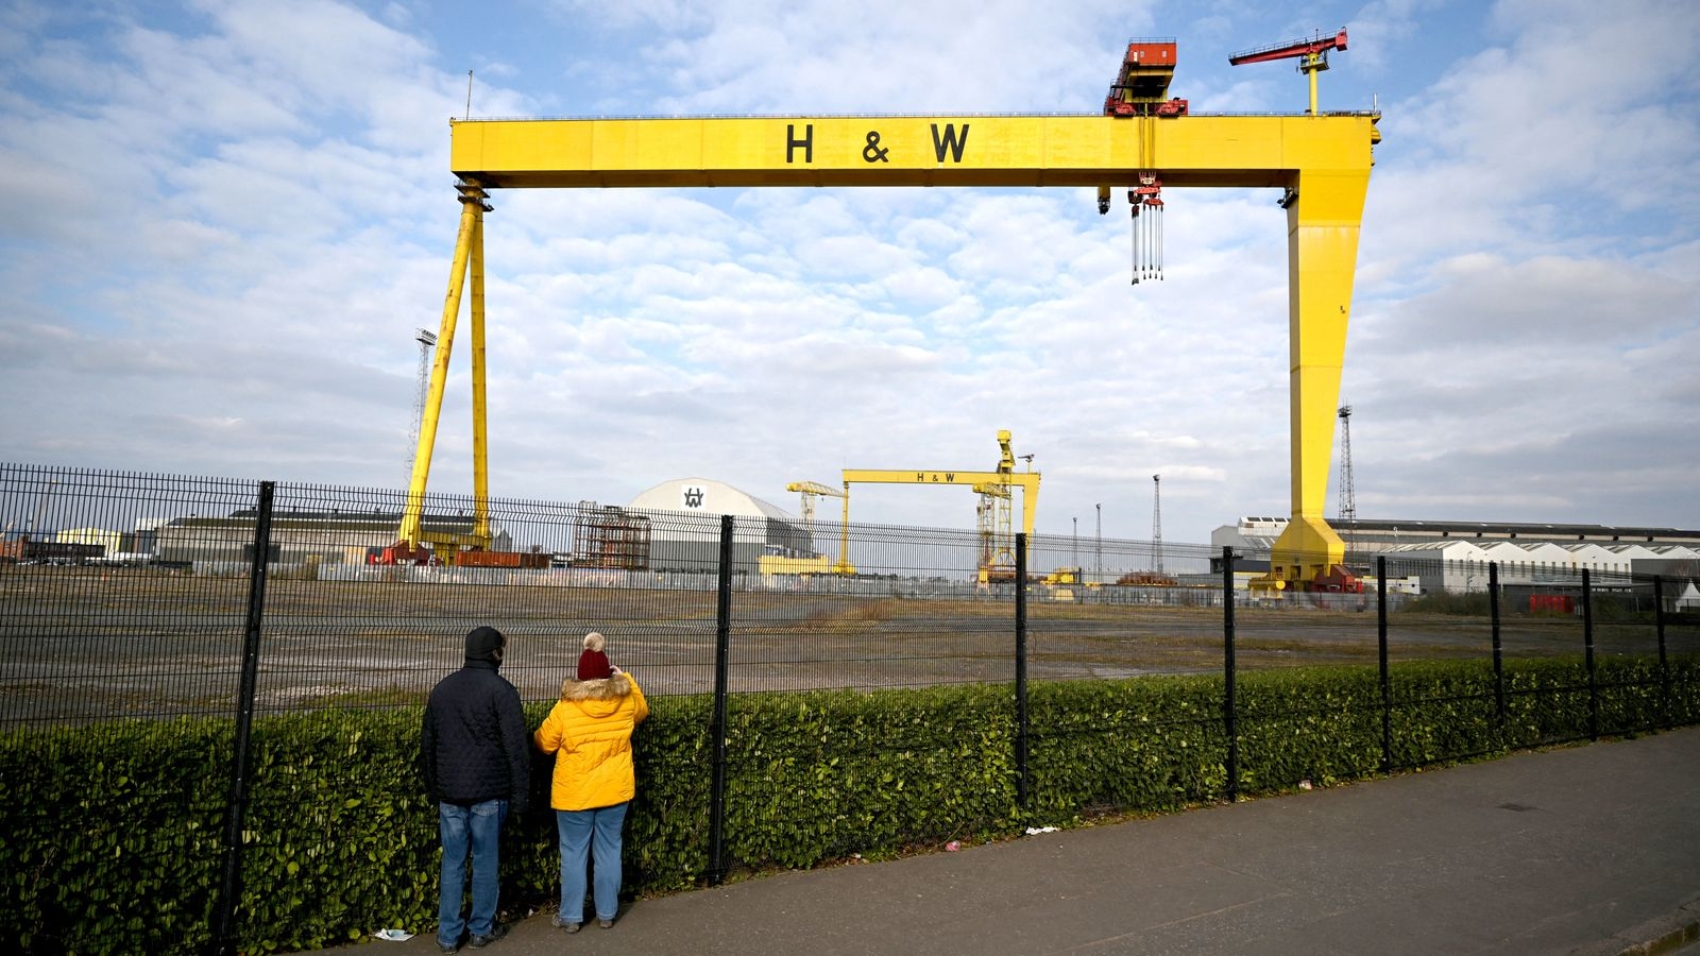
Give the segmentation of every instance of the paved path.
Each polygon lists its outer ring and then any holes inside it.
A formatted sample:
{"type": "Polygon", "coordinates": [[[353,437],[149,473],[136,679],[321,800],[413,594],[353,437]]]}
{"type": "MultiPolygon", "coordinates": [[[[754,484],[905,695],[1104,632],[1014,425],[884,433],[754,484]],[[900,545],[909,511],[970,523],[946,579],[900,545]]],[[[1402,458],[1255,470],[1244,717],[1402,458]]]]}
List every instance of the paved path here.
{"type": "MultiPolygon", "coordinates": [[[[1670,952],[1685,929],[1691,941],[1700,927],[1700,727],[1634,740],[1608,742],[1203,809],[1148,820],[1052,833],[890,862],[793,873],[632,904],[609,931],[590,925],[573,937],[552,928],[546,911],[517,924],[508,938],[478,952],[501,956],[557,954],[958,954],[1496,954],[1616,954],[1660,940],[1651,952],[1670,952]]],[[[374,942],[378,953],[405,956],[438,952],[430,931],[405,943],[374,942]]]]}

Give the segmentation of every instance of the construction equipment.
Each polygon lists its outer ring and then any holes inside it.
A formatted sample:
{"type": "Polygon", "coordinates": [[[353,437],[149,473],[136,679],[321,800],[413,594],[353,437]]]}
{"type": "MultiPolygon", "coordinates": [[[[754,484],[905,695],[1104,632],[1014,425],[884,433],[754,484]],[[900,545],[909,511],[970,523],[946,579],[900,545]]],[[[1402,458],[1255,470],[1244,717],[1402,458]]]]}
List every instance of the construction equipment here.
{"type": "MultiPolygon", "coordinates": [[[[460,177],[463,200],[482,203],[486,190],[510,188],[1097,187],[1102,208],[1108,211],[1106,184],[1184,188],[1271,188],[1280,190],[1288,242],[1289,396],[1292,518],[1272,550],[1268,586],[1291,586],[1323,576],[1343,559],[1344,544],[1323,517],[1362,215],[1379,134],[1377,111],[1316,113],[1303,122],[1279,115],[1138,114],[1009,116],[946,114],[451,121],[450,168],[460,177]]],[[[463,213],[463,241],[457,247],[455,282],[463,273],[469,240],[477,249],[475,279],[482,290],[481,204],[463,213]]],[[[424,493],[420,461],[429,461],[424,432],[410,495],[424,493]]]]}
{"type": "Polygon", "coordinates": [[[1125,573],[1116,581],[1116,585],[1125,586],[1154,587],[1173,587],[1179,585],[1176,578],[1163,574],[1143,571],[1125,573]]]}
{"type": "Polygon", "coordinates": [[[1051,572],[1040,576],[1037,583],[1050,586],[1080,585],[1084,583],[1084,572],[1082,567],[1076,566],[1066,566],[1056,568],[1051,572]]]}
{"type": "Polygon", "coordinates": [[[1135,38],[1130,40],[1124,58],[1104,103],[1104,115],[1121,117],[1150,116],[1172,118],[1187,115],[1188,100],[1166,98],[1176,64],[1177,44],[1174,37],[1161,38],[1135,38]]]}
{"type": "MultiPolygon", "coordinates": [[[[1104,115],[1116,117],[1153,117],[1169,119],[1188,115],[1188,100],[1166,97],[1177,59],[1177,44],[1172,38],[1137,38],[1130,40],[1124,58],[1104,103],[1104,115]]],[[[1142,279],[1162,278],[1162,214],[1161,183],[1155,171],[1141,169],[1136,175],[1136,183],[1128,191],[1133,229],[1132,280],[1135,285],[1142,279]]],[[[1111,204],[1112,186],[1100,185],[1098,189],[1098,212],[1107,215],[1111,204]]],[[[1153,131],[1141,130],[1142,141],[1153,131]]]]}
{"type": "Polygon", "coordinates": [[[1343,27],[1336,35],[1325,37],[1319,32],[1312,37],[1242,51],[1229,57],[1230,65],[1240,65],[1292,58],[1300,59],[1296,70],[1307,75],[1309,83],[1309,114],[1314,116],[1318,114],[1317,73],[1328,69],[1328,52],[1335,50],[1347,50],[1347,30],[1343,27]]]}
{"type": "Polygon", "coordinates": [[[1010,514],[1013,488],[1022,490],[1022,531],[1031,536],[1041,476],[1031,469],[1031,456],[1021,456],[1028,461],[1029,471],[1016,472],[1009,430],[1000,430],[997,434],[1001,455],[998,465],[994,471],[910,470],[844,470],[843,523],[840,558],[833,571],[840,574],[855,574],[855,569],[848,558],[851,483],[870,483],[966,486],[982,497],[979,506],[980,559],[977,573],[980,583],[1013,582],[1015,575],[1014,542],[1010,514]]]}
{"type": "Polygon", "coordinates": [[[801,500],[800,513],[802,527],[809,541],[808,552],[802,553],[787,550],[761,555],[758,560],[759,572],[765,575],[805,575],[831,573],[833,569],[829,557],[815,550],[815,523],[816,501],[819,497],[846,497],[845,491],[812,481],[800,481],[787,484],[787,491],[799,493],[801,500]]]}
{"type": "Polygon", "coordinates": [[[404,541],[399,541],[391,545],[382,547],[369,547],[366,552],[366,563],[370,565],[404,565],[425,566],[441,564],[430,548],[413,546],[404,541]]]}
{"type": "Polygon", "coordinates": [[[800,509],[801,523],[804,530],[809,536],[812,544],[815,524],[815,504],[818,497],[826,496],[844,498],[848,492],[812,481],[800,481],[787,484],[787,491],[799,493],[801,498],[800,509]]]}
{"type": "Polygon", "coordinates": [[[1353,573],[1343,564],[1334,564],[1322,575],[1305,582],[1304,590],[1312,592],[1346,593],[1363,594],[1365,589],[1363,580],[1353,573]]]}

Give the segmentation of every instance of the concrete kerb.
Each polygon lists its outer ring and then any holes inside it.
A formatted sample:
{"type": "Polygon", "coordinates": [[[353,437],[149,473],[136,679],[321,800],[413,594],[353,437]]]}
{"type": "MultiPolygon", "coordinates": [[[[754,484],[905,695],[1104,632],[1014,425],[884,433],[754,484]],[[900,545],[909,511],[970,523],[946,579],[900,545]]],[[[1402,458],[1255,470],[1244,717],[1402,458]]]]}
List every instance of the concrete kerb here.
{"type": "Polygon", "coordinates": [[[1594,946],[1573,950],[1570,956],[1660,956],[1678,951],[1690,945],[1700,942],[1700,893],[1672,914],[1646,921],[1594,946]]]}

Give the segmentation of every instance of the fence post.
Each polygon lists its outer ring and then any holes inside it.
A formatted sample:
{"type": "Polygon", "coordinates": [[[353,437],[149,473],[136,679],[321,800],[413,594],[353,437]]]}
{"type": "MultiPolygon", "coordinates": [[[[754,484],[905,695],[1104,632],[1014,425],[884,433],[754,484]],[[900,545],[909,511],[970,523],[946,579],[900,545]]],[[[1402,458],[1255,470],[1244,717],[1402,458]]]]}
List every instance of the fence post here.
{"type": "Polygon", "coordinates": [[[1027,604],[1026,600],[1027,580],[1027,537],[1025,533],[1017,533],[1015,539],[1015,615],[1016,661],[1015,687],[1016,703],[1016,728],[1015,753],[1017,776],[1017,803],[1024,810],[1029,806],[1029,769],[1028,765],[1029,725],[1027,686],[1027,604]]]}
{"type": "Polygon", "coordinates": [[[1508,717],[1505,693],[1502,652],[1500,593],[1497,562],[1490,562],[1488,567],[1490,604],[1492,652],[1497,714],[1502,734],[1505,730],[1508,717]]]}
{"type": "Polygon", "coordinates": [[[725,800],[727,782],[727,711],[731,592],[734,534],[734,519],[732,515],[721,515],[717,602],[714,697],[711,731],[713,738],[713,758],[710,815],[710,885],[721,885],[727,868],[724,849],[725,800]]]}
{"type": "Polygon", "coordinates": [[[268,566],[275,481],[262,481],[259,487],[246,619],[243,658],[238,691],[234,749],[226,811],[225,853],[218,909],[217,925],[213,943],[219,953],[235,952],[235,917],[241,889],[242,837],[248,790],[248,755],[256,690],[260,640],[268,566]]]}
{"type": "Polygon", "coordinates": [[[1224,673],[1225,683],[1224,720],[1227,739],[1227,802],[1236,802],[1239,788],[1239,765],[1236,710],[1235,661],[1234,556],[1232,546],[1224,546],[1222,554],[1224,599],[1224,673]]]}
{"type": "Polygon", "coordinates": [[[1582,582],[1581,589],[1585,646],[1585,665],[1587,674],[1589,697],[1589,728],[1590,738],[1597,741],[1599,736],[1599,697],[1596,673],[1594,633],[1592,610],[1590,569],[1584,567],[1581,571],[1582,582]]]}
{"type": "Polygon", "coordinates": [[[1386,559],[1384,555],[1377,555],[1378,637],[1378,647],[1382,726],[1382,771],[1387,774],[1393,769],[1391,743],[1391,698],[1388,650],[1388,632],[1386,590],[1386,559]]]}
{"type": "Polygon", "coordinates": [[[1655,601],[1655,621],[1658,646],[1661,689],[1661,710],[1666,730],[1674,728],[1671,711],[1671,683],[1667,655],[1666,630],[1663,599],[1663,578],[1656,575],[1653,580],[1653,589],[1655,601]]]}

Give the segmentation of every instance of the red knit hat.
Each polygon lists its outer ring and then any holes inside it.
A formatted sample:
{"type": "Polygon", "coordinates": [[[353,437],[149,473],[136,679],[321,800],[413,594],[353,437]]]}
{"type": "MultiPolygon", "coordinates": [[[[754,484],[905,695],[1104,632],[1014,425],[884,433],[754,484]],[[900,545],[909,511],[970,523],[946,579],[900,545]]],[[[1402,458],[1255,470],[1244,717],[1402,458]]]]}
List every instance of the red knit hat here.
{"type": "Polygon", "coordinates": [[[609,660],[604,652],[605,638],[599,632],[590,632],[584,639],[584,649],[579,660],[577,671],[577,680],[582,681],[605,679],[613,676],[609,660]]]}

